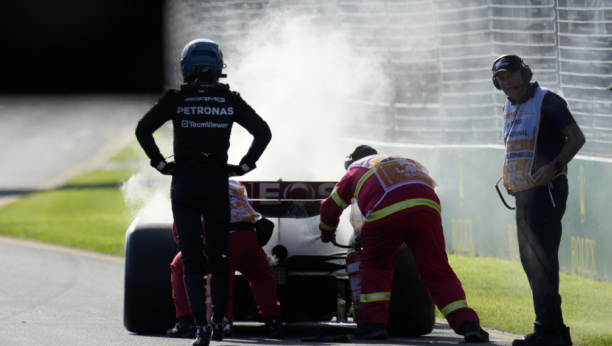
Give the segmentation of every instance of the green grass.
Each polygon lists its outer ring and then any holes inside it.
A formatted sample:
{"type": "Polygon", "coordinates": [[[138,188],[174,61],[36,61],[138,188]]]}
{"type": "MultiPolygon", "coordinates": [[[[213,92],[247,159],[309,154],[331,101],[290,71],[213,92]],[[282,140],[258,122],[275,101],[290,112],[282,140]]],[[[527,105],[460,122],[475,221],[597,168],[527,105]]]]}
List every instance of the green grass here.
{"type": "MultiPolygon", "coordinates": [[[[98,169],[84,174],[56,189],[29,194],[21,199],[0,209],[0,234],[7,236],[30,239],[43,242],[64,245],[119,256],[123,256],[124,250],[125,232],[131,221],[123,196],[119,188],[120,183],[129,179],[133,172],[128,169],[98,169]]],[[[133,141],[110,159],[111,162],[125,162],[134,161],[145,157],[137,142],[133,141]]]]}
{"type": "MultiPolygon", "coordinates": [[[[129,178],[133,172],[128,169],[100,169],[86,173],[58,189],[33,193],[16,202],[0,208],[0,234],[75,247],[119,256],[123,256],[125,232],[132,219],[117,184],[129,178]]],[[[525,334],[531,332],[534,317],[531,294],[525,275],[520,264],[513,261],[471,256],[450,255],[449,260],[465,289],[469,305],[477,311],[484,326],[517,334],[525,334]]],[[[612,345],[612,283],[585,278],[574,274],[562,273],[560,291],[563,298],[563,310],[566,324],[570,325],[574,343],[592,346],[612,345]]],[[[129,163],[145,158],[135,140],[111,159],[111,163],[129,163]]]]}
{"type": "Polygon", "coordinates": [[[119,181],[128,179],[132,173],[126,170],[116,171],[108,171],[98,170],[86,174],[74,180],[62,188],[30,194],[17,202],[8,205],[0,209],[0,234],[8,236],[31,239],[43,242],[53,243],[115,255],[123,255],[125,232],[131,221],[127,214],[122,194],[117,187],[119,181]]]}
{"type": "Polygon", "coordinates": [[[89,172],[72,180],[65,185],[55,190],[78,189],[85,189],[106,188],[110,187],[117,188],[120,182],[129,179],[133,172],[127,169],[121,169],[111,170],[102,169],[89,172]]]}
{"type": "MultiPolygon", "coordinates": [[[[124,252],[125,232],[132,220],[132,216],[124,202],[123,194],[119,189],[120,184],[130,178],[134,171],[124,168],[106,169],[102,168],[85,173],[56,189],[32,193],[15,202],[0,208],[0,235],[30,239],[43,242],[64,245],[123,257],[124,252]]],[[[135,163],[141,160],[147,160],[137,141],[133,140],[112,157],[108,161],[115,164],[120,163],[135,163]]],[[[161,147],[170,152],[168,135],[159,130],[155,135],[161,147]]]]}
{"type": "MultiPolygon", "coordinates": [[[[508,260],[503,260],[485,257],[465,256],[449,254],[449,261],[460,279],[466,292],[469,305],[477,311],[484,326],[495,329],[518,334],[526,334],[532,332],[534,317],[533,304],[529,285],[520,263],[508,260]]],[[[588,345],[612,345],[612,283],[583,277],[577,275],[561,272],[560,277],[560,293],[563,299],[562,308],[566,324],[570,326],[573,342],[588,345]]]]}
{"type": "MultiPolygon", "coordinates": [[[[131,142],[119,151],[119,152],[109,159],[109,161],[114,162],[131,162],[143,159],[147,160],[146,156],[137,141],[131,141],[131,142]]],[[[155,136],[155,138],[159,138],[159,136],[155,136]]]]}

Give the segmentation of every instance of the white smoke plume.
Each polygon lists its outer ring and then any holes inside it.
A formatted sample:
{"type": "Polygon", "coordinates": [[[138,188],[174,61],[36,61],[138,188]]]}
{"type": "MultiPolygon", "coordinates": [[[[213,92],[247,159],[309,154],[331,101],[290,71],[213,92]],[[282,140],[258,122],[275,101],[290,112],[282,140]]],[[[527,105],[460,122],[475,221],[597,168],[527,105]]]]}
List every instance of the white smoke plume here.
{"type": "MultiPolygon", "coordinates": [[[[290,11],[271,12],[250,25],[248,33],[232,42],[233,49],[224,58],[228,66],[225,70],[231,89],[240,92],[242,96],[271,127],[273,138],[254,171],[239,179],[247,181],[276,181],[279,177],[286,181],[338,181],[344,173],[343,160],[357,145],[339,141],[340,137],[347,135],[347,130],[357,119],[358,102],[389,102],[392,97],[391,78],[382,73],[384,62],[374,52],[370,54],[356,46],[348,39],[349,35],[340,28],[316,17],[296,14],[290,11]]],[[[122,188],[127,203],[138,209],[133,212],[145,223],[167,218],[166,222],[172,221],[167,186],[153,184],[141,175],[135,175],[122,188]]],[[[318,253],[324,247],[330,252],[339,252],[337,248],[319,242],[318,217],[305,220],[281,219],[284,231],[280,236],[276,231],[266,250],[281,242],[288,247],[290,255],[318,253]]],[[[229,162],[237,164],[248,149],[253,137],[236,123],[232,133],[229,162]]],[[[349,221],[344,221],[337,239],[346,244],[351,233],[349,221]]],[[[152,174],[159,174],[149,167],[145,168],[152,174]]]]}
{"type": "MultiPolygon", "coordinates": [[[[163,176],[149,165],[149,160],[143,157],[138,163],[139,167],[138,172],[134,174],[125,182],[121,186],[121,190],[131,219],[138,217],[140,222],[151,223],[169,223],[173,220],[170,201],[170,186],[171,178],[168,176],[163,176]]],[[[157,144],[163,154],[168,155],[172,154],[171,126],[163,126],[154,135],[157,144]]]]}
{"type": "MultiPolygon", "coordinates": [[[[167,223],[172,221],[172,215],[170,202],[168,181],[152,180],[152,177],[146,173],[136,173],[126,182],[121,185],[121,190],[124,196],[125,203],[129,208],[131,218],[139,217],[142,220],[146,220],[147,223],[167,223]]],[[[158,175],[159,173],[151,168],[147,169],[158,175]]]]}
{"type": "MultiPolygon", "coordinates": [[[[348,101],[354,100],[369,101],[390,99],[390,79],[382,73],[382,62],[355,49],[342,31],[309,17],[283,12],[268,16],[255,24],[245,37],[236,45],[237,56],[227,56],[228,81],[233,89],[239,91],[243,97],[270,125],[273,139],[258,164],[258,169],[248,175],[248,180],[275,180],[278,176],[286,180],[338,180],[344,172],[343,160],[354,148],[354,144],[339,143],[338,138],[345,134],[348,126],[358,120],[353,115],[356,106],[348,101]]],[[[239,126],[235,125],[230,152],[230,161],[237,163],[246,152],[252,137],[239,126]]]]}

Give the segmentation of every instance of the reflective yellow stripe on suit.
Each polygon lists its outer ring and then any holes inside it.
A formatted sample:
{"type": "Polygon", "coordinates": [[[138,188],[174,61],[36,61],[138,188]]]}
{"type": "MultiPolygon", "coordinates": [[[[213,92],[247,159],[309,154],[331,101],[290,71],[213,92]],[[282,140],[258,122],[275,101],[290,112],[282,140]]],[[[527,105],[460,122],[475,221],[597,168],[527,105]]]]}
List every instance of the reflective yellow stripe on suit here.
{"type": "Polygon", "coordinates": [[[367,179],[375,172],[375,168],[372,168],[366,172],[359,180],[356,186],[354,196],[357,200],[360,190],[367,179]]]}
{"type": "Polygon", "coordinates": [[[360,298],[360,302],[363,304],[366,303],[370,303],[378,301],[382,301],[389,300],[390,298],[391,292],[377,292],[375,293],[365,294],[361,294],[360,298]]]}
{"type": "Polygon", "coordinates": [[[441,310],[441,312],[445,317],[452,312],[458,309],[463,308],[467,308],[468,306],[467,302],[464,300],[459,300],[461,301],[456,301],[449,304],[441,310]]]}
{"type": "Polygon", "coordinates": [[[334,188],[331,194],[332,199],[336,202],[337,205],[343,209],[346,209],[348,206],[339,196],[335,187],[334,188]]]}
{"type": "Polygon", "coordinates": [[[366,221],[370,222],[375,221],[399,211],[409,208],[423,205],[428,206],[432,208],[441,213],[441,206],[433,200],[421,198],[416,198],[399,202],[374,212],[372,212],[366,217],[366,221]]]}
{"type": "Polygon", "coordinates": [[[336,230],[337,226],[329,226],[325,224],[320,220],[320,224],[321,228],[322,228],[327,231],[332,231],[336,230]]]}

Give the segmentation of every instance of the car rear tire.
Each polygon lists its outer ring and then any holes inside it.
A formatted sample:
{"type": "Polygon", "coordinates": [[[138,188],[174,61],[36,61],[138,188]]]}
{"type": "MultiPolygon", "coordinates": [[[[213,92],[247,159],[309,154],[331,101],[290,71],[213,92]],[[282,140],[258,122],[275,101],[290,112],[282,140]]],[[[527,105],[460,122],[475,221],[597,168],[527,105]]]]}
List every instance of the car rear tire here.
{"type": "Polygon", "coordinates": [[[142,334],[162,334],[176,323],[175,310],[172,295],[170,264],[178,252],[178,247],[174,240],[170,224],[137,224],[130,227],[126,234],[125,257],[124,315],[124,326],[130,332],[142,334]]]}
{"type": "Polygon", "coordinates": [[[405,247],[396,251],[392,263],[394,267],[393,283],[389,305],[389,317],[387,327],[390,336],[418,336],[431,333],[435,325],[435,307],[424,284],[420,281],[416,265],[411,251],[409,247],[405,247]]]}

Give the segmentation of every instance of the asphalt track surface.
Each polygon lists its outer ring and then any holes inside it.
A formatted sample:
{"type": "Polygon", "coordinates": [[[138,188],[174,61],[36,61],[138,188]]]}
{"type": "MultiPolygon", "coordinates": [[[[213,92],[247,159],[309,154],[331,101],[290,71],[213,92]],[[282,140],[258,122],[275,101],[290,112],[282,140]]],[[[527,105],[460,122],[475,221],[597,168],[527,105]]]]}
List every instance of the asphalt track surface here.
{"type": "MultiPolygon", "coordinates": [[[[167,338],[163,335],[138,335],[127,332],[123,326],[124,259],[80,250],[9,238],[0,237],[0,339],[0,345],[66,345],[191,345],[191,340],[167,338]]],[[[53,188],[86,169],[94,166],[131,138],[136,122],[153,103],[156,97],[143,96],[127,97],[96,97],[58,98],[29,96],[25,97],[0,97],[0,161],[4,169],[0,169],[0,205],[42,188],[53,188]]],[[[234,335],[219,343],[213,341],[210,345],[335,345],[331,343],[305,343],[298,339],[309,336],[317,326],[329,335],[351,334],[352,328],[299,324],[286,326],[288,336],[282,341],[265,339],[259,324],[237,323],[234,335]]],[[[463,339],[440,322],[431,334],[418,338],[393,338],[383,341],[353,341],[352,344],[387,345],[463,344],[463,339]]],[[[491,332],[491,345],[510,345],[513,335],[491,332]]]]}
{"type": "Polygon", "coordinates": [[[0,185],[0,206],[25,194],[41,189],[53,188],[103,160],[128,141],[134,138],[134,129],[138,120],[155,102],[157,97],[148,95],[120,96],[42,96],[0,96],[0,185]]]}
{"type": "MultiPolygon", "coordinates": [[[[124,259],[70,248],[0,237],[0,287],[0,345],[55,345],[59,346],[94,345],[191,345],[191,340],[167,338],[163,335],[138,335],[127,332],[123,326],[123,295],[124,259]]],[[[329,335],[351,334],[353,328],[322,326],[305,324],[285,325],[289,336],[282,340],[265,339],[260,324],[250,323],[237,323],[235,327],[235,334],[220,343],[211,341],[211,345],[340,345],[344,343],[305,343],[298,339],[310,335],[317,326],[329,335]]],[[[350,344],[390,345],[464,344],[463,339],[440,322],[431,334],[417,338],[393,338],[383,341],[354,341],[350,344]]],[[[490,345],[510,345],[511,336],[492,332],[490,345]]]]}

